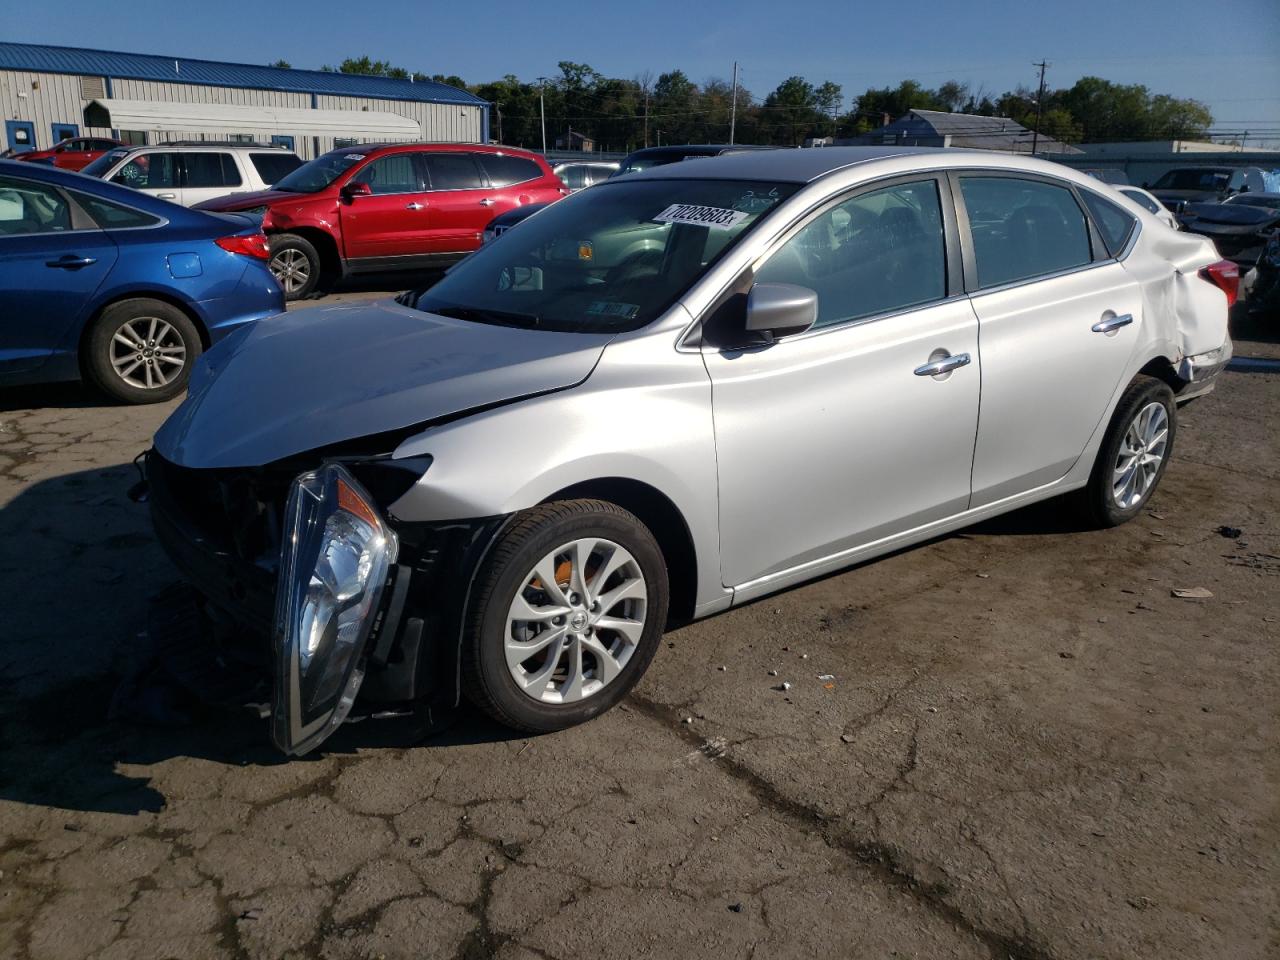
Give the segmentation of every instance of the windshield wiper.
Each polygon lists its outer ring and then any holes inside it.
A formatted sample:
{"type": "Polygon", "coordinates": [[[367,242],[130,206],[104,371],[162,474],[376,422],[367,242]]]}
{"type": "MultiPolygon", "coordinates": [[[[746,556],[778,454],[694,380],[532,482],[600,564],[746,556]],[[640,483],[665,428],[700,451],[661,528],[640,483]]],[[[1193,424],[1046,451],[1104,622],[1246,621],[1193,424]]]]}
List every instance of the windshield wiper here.
{"type": "Polygon", "coordinates": [[[540,314],[526,314],[488,309],[475,308],[457,305],[450,305],[424,308],[419,301],[416,308],[452,318],[520,328],[539,328],[543,322],[540,314]]]}

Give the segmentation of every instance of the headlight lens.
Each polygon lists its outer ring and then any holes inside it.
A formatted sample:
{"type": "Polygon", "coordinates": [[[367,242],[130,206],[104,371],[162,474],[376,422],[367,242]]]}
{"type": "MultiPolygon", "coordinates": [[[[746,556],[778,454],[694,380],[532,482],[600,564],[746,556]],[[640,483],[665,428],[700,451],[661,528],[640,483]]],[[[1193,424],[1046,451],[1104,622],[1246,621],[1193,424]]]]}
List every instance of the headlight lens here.
{"type": "Polygon", "coordinates": [[[298,756],[314,748],[341,724],[350,711],[363,678],[364,648],[398,544],[395,534],[383,522],[370,497],[348,471],[336,464],[329,464],[316,471],[298,476],[292,486],[286,506],[284,540],[277,592],[275,638],[277,663],[273,712],[273,739],[284,752],[298,756]]]}

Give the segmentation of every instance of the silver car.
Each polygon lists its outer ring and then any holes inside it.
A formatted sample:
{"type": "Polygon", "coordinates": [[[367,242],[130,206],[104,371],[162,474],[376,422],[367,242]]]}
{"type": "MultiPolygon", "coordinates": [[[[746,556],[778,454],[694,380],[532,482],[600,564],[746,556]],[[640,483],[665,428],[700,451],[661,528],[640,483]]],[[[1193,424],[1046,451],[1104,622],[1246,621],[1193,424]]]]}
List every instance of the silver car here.
{"type": "Polygon", "coordinates": [[[433,287],[383,303],[311,309],[259,322],[204,354],[191,378],[189,397],[159,431],[145,464],[158,536],[203,596],[200,607],[233,638],[253,637],[274,659],[273,740],[290,755],[312,750],[352,712],[456,705],[463,695],[504,723],[525,731],[551,731],[584,721],[616,704],[645,672],[668,622],[695,619],[1037,501],[1069,494],[1099,526],[1132,519],[1152,495],[1173,452],[1178,403],[1207,392],[1228,360],[1227,312],[1236,277],[1205,239],[1164,229],[1147,211],[1086,176],[1046,161],[989,153],[886,147],[744,153],[648,170],[566,198],[468,258],[433,287]]]}

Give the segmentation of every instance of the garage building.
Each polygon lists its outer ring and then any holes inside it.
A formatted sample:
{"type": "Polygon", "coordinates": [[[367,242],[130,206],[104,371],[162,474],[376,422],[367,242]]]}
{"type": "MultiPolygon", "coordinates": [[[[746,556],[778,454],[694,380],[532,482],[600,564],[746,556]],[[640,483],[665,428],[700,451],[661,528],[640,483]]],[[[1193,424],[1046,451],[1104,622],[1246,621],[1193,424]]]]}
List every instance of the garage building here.
{"type": "Polygon", "coordinates": [[[307,159],[334,148],[361,142],[488,142],[490,104],[462,89],[437,82],[408,80],[55,46],[0,42],[0,105],[6,127],[0,149],[45,149],[70,136],[113,136],[131,143],[156,143],[173,140],[279,143],[307,159]]]}

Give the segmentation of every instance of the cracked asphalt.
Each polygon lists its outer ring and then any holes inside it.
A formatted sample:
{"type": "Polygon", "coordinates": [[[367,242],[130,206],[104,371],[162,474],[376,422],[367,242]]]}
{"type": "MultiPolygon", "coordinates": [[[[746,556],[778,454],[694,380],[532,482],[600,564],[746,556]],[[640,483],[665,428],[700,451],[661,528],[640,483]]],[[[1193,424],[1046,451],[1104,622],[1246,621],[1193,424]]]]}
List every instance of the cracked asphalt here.
{"type": "MultiPolygon", "coordinates": [[[[6,624],[0,644],[0,956],[8,958],[448,958],[811,957],[940,958],[1266,958],[1280,951],[1280,762],[1277,755],[1280,592],[1280,374],[1228,372],[1216,393],[1183,409],[1174,460],[1144,515],[1117,531],[1080,531],[1059,503],[1044,504],[669,633],[648,675],[622,707],[580,728],[534,739],[512,735],[468,711],[428,737],[408,720],[351,723],[315,756],[286,763],[268,747],[265,723],[245,712],[185,713],[166,700],[168,687],[141,682],[149,670],[204,671],[208,663],[154,650],[146,631],[148,600],[177,578],[151,537],[146,512],[124,496],[136,476],[130,463],[174,404],[132,409],[103,406],[78,387],[0,392],[0,568],[6,624]],[[1173,589],[1204,586],[1212,599],[1178,600],[1173,589]]],[[[1238,339],[1237,355],[1280,357],[1275,341],[1238,339]]]]}

